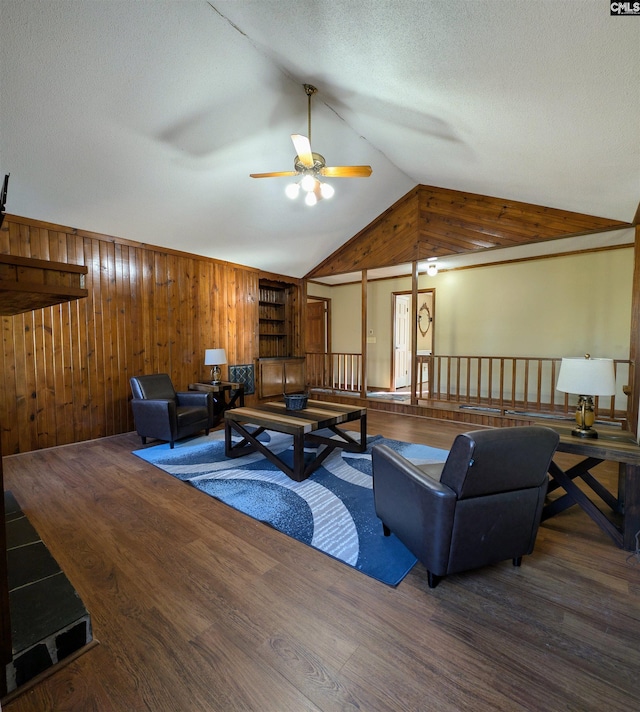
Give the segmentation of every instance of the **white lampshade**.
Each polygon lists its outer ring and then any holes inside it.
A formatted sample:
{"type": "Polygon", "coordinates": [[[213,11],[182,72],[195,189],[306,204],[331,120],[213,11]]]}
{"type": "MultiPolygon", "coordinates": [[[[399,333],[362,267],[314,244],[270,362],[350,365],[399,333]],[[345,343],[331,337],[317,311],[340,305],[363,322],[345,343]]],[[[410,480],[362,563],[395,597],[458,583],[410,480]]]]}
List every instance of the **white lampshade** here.
{"type": "Polygon", "coordinates": [[[206,349],[205,354],[204,365],[214,366],[215,365],[222,365],[227,363],[225,349],[219,348],[217,349],[206,349]]]}
{"type": "Polygon", "coordinates": [[[604,358],[576,357],[562,358],[557,384],[557,390],[567,393],[588,396],[610,396],[615,395],[615,377],[613,360],[604,358]]]}

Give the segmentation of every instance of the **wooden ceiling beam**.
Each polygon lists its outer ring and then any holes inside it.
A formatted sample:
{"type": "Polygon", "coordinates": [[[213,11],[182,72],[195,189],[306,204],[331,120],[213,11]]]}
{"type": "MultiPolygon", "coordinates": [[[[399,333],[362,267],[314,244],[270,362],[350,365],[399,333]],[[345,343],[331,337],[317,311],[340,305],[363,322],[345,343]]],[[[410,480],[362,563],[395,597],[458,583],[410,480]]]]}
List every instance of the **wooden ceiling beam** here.
{"type": "Polygon", "coordinates": [[[419,185],[385,211],[329,257],[306,275],[307,279],[407,263],[428,256],[443,256],[476,252],[480,250],[512,247],[567,237],[572,237],[632,227],[629,223],[531,204],[430,186],[419,185]]]}

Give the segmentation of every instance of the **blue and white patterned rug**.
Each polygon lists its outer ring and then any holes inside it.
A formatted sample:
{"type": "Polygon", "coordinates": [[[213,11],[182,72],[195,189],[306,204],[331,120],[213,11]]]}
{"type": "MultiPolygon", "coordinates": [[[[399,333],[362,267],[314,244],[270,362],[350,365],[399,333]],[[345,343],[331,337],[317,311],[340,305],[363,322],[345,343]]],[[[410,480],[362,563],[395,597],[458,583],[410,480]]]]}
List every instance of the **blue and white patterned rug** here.
{"type": "MultiPolygon", "coordinates": [[[[417,464],[445,461],[448,452],[444,450],[386,439],[381,436],[369,437],[366,453],[351,453],[336,449],[308,479],[302,482],[293,481],[259,453],[235,459],[226,458],[224,452],[224,431],[215,431],[209,435],[179,442],[172,451],[167,443],[138,450],[134,454],[232,507],[389,585],[397,585],[415,564],[417,560],[394,535],[384,538],[381,523],[375,513],[372,489],[371,448],[373,444],[384,443],[417,464]]],[[[292,461],[292,437],[267,430],[259,439],[269,443],[269,448],[286,461],[292,461]]],[[[307,452],[310,458],[316,452],[310,448],[307,452]]]]}

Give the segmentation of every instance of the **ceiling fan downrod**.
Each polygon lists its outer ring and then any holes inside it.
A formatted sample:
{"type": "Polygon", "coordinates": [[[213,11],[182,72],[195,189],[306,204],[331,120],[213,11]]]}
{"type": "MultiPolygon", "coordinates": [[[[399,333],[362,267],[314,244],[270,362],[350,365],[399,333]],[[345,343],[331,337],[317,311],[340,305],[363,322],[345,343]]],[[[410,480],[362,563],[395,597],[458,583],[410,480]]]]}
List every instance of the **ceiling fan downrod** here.
{"type": "Polygon", "coordinates": [[[303,85],[308,98],[308,139],[311,143],[311,97],[317,92],[317,88],[312,85],[308,84],[303,85]]]}

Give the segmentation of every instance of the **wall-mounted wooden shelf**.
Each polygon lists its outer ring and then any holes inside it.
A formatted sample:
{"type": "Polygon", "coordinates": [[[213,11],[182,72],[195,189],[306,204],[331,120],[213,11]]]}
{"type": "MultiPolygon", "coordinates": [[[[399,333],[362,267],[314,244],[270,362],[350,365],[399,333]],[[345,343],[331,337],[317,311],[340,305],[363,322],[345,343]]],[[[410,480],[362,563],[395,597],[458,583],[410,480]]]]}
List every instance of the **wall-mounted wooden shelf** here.
{"type": "Polygon", "coordinates": [[[84,284],[87,267],[78,265],[7,255],[0,255],[0,315],[9,316],[81,298],[88,297],[88,292],[84,284]]]}
{"type": "MultiPolygon", "coordinates": [[[[87,267],[78,265],[7,255],[0,255],[0,316],[10,316],[89,296],[84,284],[87,267]]],[[[0,698],[7,693],[6,665],[12,661],[12,631],[10,617],[7,560],[7,553],[2,455],[0,450],[0,493],[4,497],[0,503],[0,673],[0,698]]]]}

